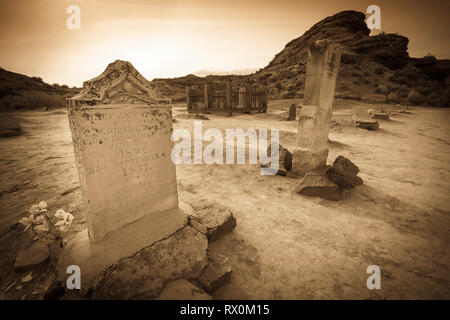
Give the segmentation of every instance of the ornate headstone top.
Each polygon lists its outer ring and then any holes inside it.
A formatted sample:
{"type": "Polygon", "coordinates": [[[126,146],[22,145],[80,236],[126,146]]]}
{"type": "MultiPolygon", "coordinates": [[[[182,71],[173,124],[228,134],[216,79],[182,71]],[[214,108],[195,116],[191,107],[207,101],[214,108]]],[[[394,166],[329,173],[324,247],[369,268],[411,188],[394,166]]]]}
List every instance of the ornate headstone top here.
{"type": "Polygon", "coordinates": [[[73,102],[77,102],[77,105],[88,104],[86,105],[105,104],[161,104],[170,103],[169,99],[164,97],[159,91],[156,85],[151,83],[138,72],[130,62],[121,60],[117,60],[112,63],[110,63],[102,74],[90,80],[84,82],[81,92],[68,100],[73,102]]]}

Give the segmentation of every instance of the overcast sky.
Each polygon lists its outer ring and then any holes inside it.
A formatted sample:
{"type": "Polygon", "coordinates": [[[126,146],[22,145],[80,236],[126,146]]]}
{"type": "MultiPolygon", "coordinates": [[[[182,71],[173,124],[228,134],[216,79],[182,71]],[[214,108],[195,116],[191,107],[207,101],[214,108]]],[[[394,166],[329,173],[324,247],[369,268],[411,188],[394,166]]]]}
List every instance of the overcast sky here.
{"type": "Polygon", "coordinates": [[[355,10],[365,12],[369,4],[380,5],[382,31],[402,34],[410,39],[409,48],[410,56],[421,57],[429,53],[435,54],[439,58],[450,59],[450,24],[447,15],[450,11],[450,0],[409,1],[401,0],[376,1],[354,0],[316,0],[312,1],[294,0],[290,1],[280,0],[267,1],[245,0],[94,0],[0,0],[0,66],[8,70],[32,76],[40,76],[47,82],[81,86],[82,82],[100,74],[110,62],[119,59],[130,61],[147,79],[181,76],[201,70],[219,71],[262,68],[291,40],[300,36],[314,24],[326,17],[343,10],[355,10]],[[67,15],[66,10],[69,5],[78,5],[81,9],[81,30],[69,30],[66,26],[67,15]]]}

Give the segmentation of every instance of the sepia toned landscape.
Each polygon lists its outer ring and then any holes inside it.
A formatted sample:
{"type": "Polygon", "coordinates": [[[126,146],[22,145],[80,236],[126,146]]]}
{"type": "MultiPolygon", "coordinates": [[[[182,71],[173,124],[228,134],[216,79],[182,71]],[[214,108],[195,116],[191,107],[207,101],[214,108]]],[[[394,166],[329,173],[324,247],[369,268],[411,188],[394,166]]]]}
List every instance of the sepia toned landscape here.
{"type": "Polygon", "coordinates": [[[450,60],[428,55],[420,58],[409,56],[408,47],[411,40],[399,34],[381,32],[372,36],[364,12],[345,10],[311,24],[305,33],[287,43],[266,66],[247,74],[235,74],[146,78],[132,61],[113,59],[81,87],[46,83],[43,79],[0,69],[0,251],[0,300],[94,299],[230,300],[367,299],[448,299],[450,295],[450,197],[450,60]],[[227,132],[241,130],[259,135],[267,128],[272,136],[278,129],[279,142],[253,145],[249,136],[244,138],[245,164],[225,162],[229,144],[235,147],[227,132]],[[210,139],[196,136],[195,127],[201,122],[203,134],[209,129],[223,137],[221,163],[206,164],[210,139]],[[181,142],[172,137],[178,131],[190,135],[189,155],[201,152],[204,162],[186,161],[174,164],[173,149],[181,142]],[[273,152],[279,144],[279,167],[269,175],[260,173],[270,165],[262,162],[261,151],[273,152]],[[81,288],[68,288],[69,266],[77,265],[81,271],[81,288]],[[369,266],[379,266],[381,288],[369,288],[369,266]],[[249,163],[250,154],[258,150],[258,163],[249,163]]]}

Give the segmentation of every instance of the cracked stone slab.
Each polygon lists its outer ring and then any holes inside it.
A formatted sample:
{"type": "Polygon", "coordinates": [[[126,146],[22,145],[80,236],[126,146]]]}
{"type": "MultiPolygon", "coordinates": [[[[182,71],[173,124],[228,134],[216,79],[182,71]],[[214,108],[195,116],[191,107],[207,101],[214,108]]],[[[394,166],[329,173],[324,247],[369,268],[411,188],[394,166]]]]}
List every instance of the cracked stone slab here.
{"type": "Polygon", "coordinates": [[[207,253],[208,241],[206,236],[189,226],[185,226],[173,235],[150,246],[141,250],[131,257],[123,259],[109,268],[97,279],[93,294],[93,299],[152,299],[159,295],[165,284],[170,281],[181,278],[191,279],[197,277],[203,270],[208,262],[207,253]]]}

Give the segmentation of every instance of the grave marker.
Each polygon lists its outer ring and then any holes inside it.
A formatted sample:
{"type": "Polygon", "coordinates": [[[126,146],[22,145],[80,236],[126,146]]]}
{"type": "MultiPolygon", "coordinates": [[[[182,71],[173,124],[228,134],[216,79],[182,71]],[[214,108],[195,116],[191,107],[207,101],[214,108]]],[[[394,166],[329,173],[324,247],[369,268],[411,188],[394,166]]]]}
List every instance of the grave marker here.
{"type": "Polygon", "coordinates": [[[88,233],[69,252],[68,264],[87,264],[97,271],[123,258],[172,234],[185,225],[187,217],[178,207],[176,172],[175,166],[171,160],[171,151],[174,145],[171,140],[172,126],[171,107],[169,101],[163,98],[159,91],[137,72],[129,62],[116,60],[98,77],[86,82],[80,94],[68,100],[70,126],[79,176],[88,233]]]}
{"type": "Polygon", "coordinates": [[[340,59],[342,48],[338,45],[328,40],[319,40],[314,43],[309,50],[303,106],[300,112],[298,126],[297,146],[293,153],[293,165],[292,169],[293,173],[302,176],[307,172],[316,168],[326,165],[328,153],[328,136],[331,122],[332,110],[337,75],[338,75],[340,59]]]}

